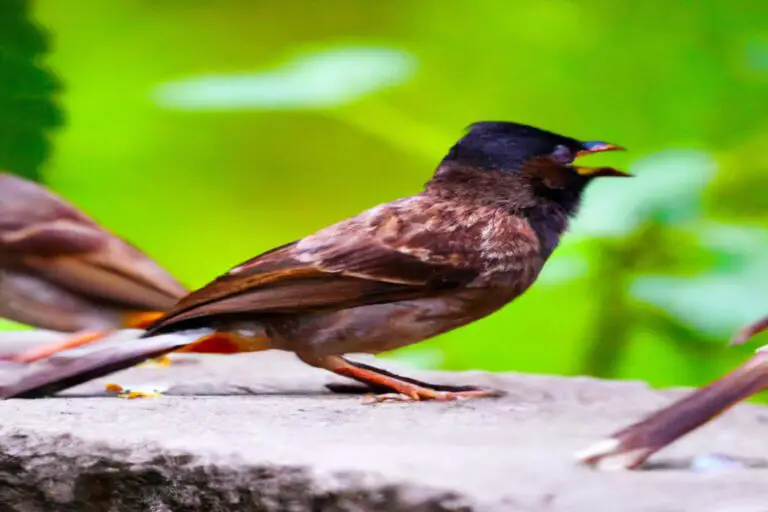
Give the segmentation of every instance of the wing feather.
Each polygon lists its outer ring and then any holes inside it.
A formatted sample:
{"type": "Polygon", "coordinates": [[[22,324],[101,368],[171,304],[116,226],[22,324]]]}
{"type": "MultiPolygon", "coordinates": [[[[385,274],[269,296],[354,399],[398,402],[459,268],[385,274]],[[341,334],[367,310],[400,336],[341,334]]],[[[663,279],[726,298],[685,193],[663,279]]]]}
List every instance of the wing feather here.
{"type": "MultiPolygon", "coordinates": [[[[339,309],[398,300],[440,293],[469,283],[476,278],[481,269],[454,258],[433,254],[426,244],[416,247],[408,244],[409,237],[393,237],[392,229],[419,228],[419,223],[407,217],[422,210],[394,202],[384,207],[378,207],[346,221],[334,225],[308,237],[263,254],[245,262],[201,289],[184,298],[162,319],[150,329],[151,333],[172,331],[189,325],[192,320],[200,322],[231,314],[248,314],[253,315],[339,309]]],[[[439,239],[427,242],[439,247],[439,239]]]]}

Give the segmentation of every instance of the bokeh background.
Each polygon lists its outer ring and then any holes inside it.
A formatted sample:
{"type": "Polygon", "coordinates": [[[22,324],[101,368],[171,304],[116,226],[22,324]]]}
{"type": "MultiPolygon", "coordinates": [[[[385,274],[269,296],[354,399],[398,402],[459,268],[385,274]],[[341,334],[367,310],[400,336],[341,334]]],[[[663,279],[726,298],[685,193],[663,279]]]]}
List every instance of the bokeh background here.
{"type": "Polygon", "coordinates": [[[537,283],[524,297],[489,319],[390,355],[427,368],[504,370],[643,379],[656,386],[703,384],[743,360],[754,346],[728,348],[726,342],[736,329],[768,312],[768,28],[764,0],[618,2],[606,0],[390,0],[386,1],[116,0],[89,3],[82,0],[4,0],[0,5],[0,167],[38,179],[76,204],[113,231],[139,245],[190,287],[200,286],[240,261],[379,203],[417,192],[447,149],[472,121],[504,119],[524,122],[573,136],[619,143],[631,151],[590,157],[596,163],[611,163],[637,174],[633,180],[605,180],[589,189],[581,215],[537,283]]]}

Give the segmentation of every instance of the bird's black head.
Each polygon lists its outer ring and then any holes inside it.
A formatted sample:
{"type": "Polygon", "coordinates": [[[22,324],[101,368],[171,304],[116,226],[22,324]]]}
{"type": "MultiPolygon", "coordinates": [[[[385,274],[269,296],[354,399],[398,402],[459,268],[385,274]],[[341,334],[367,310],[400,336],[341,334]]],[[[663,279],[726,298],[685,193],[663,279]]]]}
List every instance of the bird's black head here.
{"type": "Polygon", "coordinates": [[[583,190],[594,178],[604,176],[631,176],[611,167],[586,167],[573,164],[576,158],[593,153],[624,149],[612,144],[594,141],[585,142],[529,126],[510,122],[477,122],[469,127],[468,133],[455,144],[441,163],[428,186],[430,193],[493,204],[518,212],[546,209],[552,207],[568,216],[576,214],[583,190]]]}
{"type": "Polygon", "coordinates": [[[628,176],[628,174],[609,167],[581,167],[572,165],[577,157],[598,152],[623,149],[612,144],[594,141],[585,142],[530,126],[511,122],[485,122],[473,123],[469,128],[468,133],[455,144],[443,160],[442,164],[455,164],[480,170],[498,171],[512,173],[524,172],[533,176],[537,170],[542,173],[551,175],[555,168],[565,172],[564,179],[569,173],[587,179],[599,176],[628,176]]]}

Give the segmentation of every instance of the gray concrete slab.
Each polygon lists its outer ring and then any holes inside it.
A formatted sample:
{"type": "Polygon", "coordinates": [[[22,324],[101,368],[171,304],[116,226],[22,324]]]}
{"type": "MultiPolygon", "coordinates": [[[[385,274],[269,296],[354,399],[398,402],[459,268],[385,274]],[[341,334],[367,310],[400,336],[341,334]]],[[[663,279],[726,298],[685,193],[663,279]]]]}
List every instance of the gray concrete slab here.
{"type": "MultiPolygon", "coordinates": [[[[695,456],[718,452],[757,466],[768,464],[768,408],[743,404],[656,457],[657,470],[603,474],[574,464],[571,453],[679,395],[680,391],[658,392],[640,383],[516,374],[448,373],[407,371],[409,375],[449,383],[472,383],[504,388],[508,393],[504,398],[446,403],[390,403],[362,406],[360,397],[328,394],[323,384],[342,379],[299,363],[292,355],[273,352],[249,355],[188,358],[169,368],[135,368],[71,390],[60,398],[0,401],[0,510],[39,511],[169,511],[173,510],[304,511],[625,511],[768,512],[768,470],[757,467],[701,472],[690,469],[695,456]],[[168,395],[157,399],[124,400],[102,395],[104,382],[169,386],[168,395]]],[[[390,363],[389,369],[404,370],[390,363]]]]}

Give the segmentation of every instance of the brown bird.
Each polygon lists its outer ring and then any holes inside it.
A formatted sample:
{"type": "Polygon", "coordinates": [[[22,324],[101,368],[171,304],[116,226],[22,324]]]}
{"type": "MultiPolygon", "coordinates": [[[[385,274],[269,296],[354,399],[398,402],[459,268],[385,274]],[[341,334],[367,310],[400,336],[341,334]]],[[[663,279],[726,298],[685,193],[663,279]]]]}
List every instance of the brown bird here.
{"type": "MultiPolygon", "coordinates": [[[[623,429],[577,454],[577,458],[586,464],[602,469],[633,469],[639,467],[653,454],[723,413],[734,405],[768,388],[768,345],[758,349],[755,355],[744,364],[723,377],[700,389],[693,391],[670,405],[623,429]]],[[[746,327],[731,342],[736,344],[742,343],[763,331],[768,330],[768,315],[761,320],[746,327]]]]}
{"type": "Polygon", "coordinates": [[[7,173],[0,173],[0,317],[40,328],[79,334],[76,338],[31,350],[11,357],[14,361],[29,362],[43,358],[63,348],[69,348],[88,343],[115,329],[145,327],[173,306],[188,291],[169,274],[142,252],[110,233],[69,203],[35,183],[7,173]]]}
{"type": "Polygon", "coordinates": [[[584,188],[596,177],[630,175],[610,167],[580,167],[573,163],[578,156],[623,148],[603,142],[584,142],[529,126],[507,122],[478,122],[451,149],[421,193],[381,205],[294,242],[276,248],[243,263],[206,286],[185,297],[133,344],[124,341],[119,355],[103,349],[98,355],[85,353],[0,390],[0,397],[35,396],[51,393],[175,349],[206,336],[233,339],[243,351],[278,349],[294,352],[303,362],[351,378],[396,398],[444,400],[497,394],[493,390],[433,385],[397,375],[346,359],[344,353],[377,353],[413,344],[486,317],[515,299],[533,284],[577,210],[584,188]]]}

